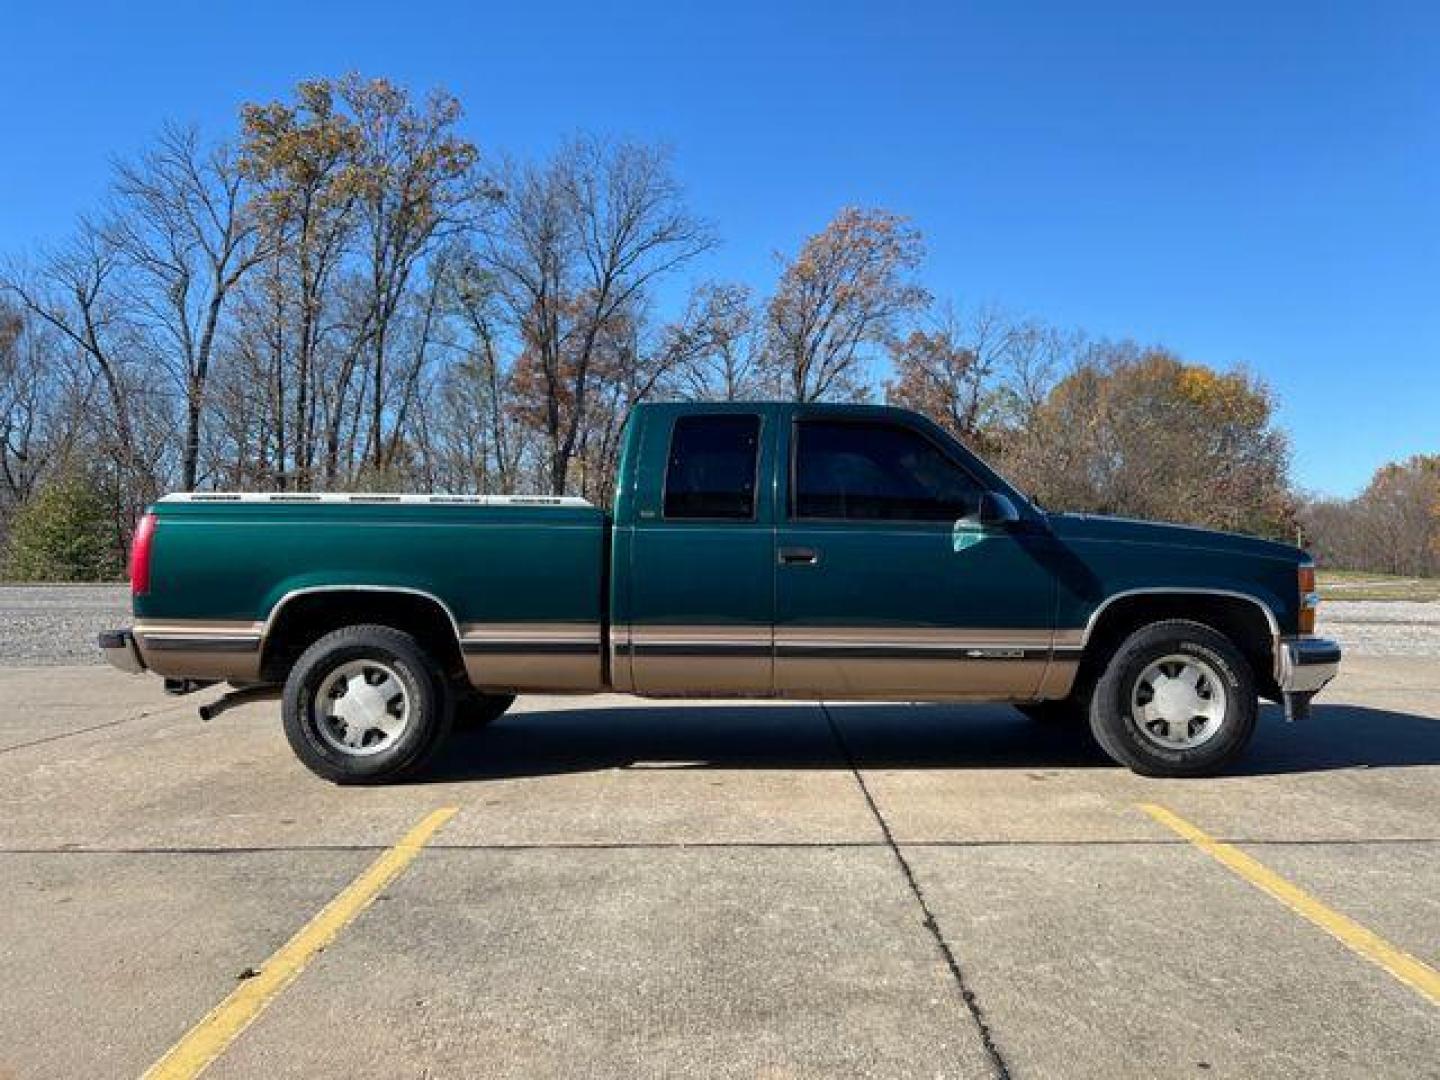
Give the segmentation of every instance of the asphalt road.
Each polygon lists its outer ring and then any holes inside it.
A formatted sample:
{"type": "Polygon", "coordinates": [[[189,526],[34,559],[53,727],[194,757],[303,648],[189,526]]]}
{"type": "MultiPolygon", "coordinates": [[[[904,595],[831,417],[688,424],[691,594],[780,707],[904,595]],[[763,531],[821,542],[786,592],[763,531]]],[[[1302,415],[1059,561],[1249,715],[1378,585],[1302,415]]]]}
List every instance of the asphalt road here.
{"type": "Polygon", "coordinates": [[[334,788],[309,776],[288,753],[272,703],[242,707],[207,725],[195,718],[197,698],[165,699],[155,681],[88,667],[0,668],[0,997],[0,1076],[137,1076],[177,1045],[216,1076],[817,1077],[1435,1076],[1440,1069],[1440,996],[1426,990],[1440,960],[1440,671],[1434,659],[1354,657],[1305,725],[1286,725],[1272,708],[1238,774],[1208,781],[1146,781],[1110,765],[1081,737],[1041,729],[1000,707],[636,703],[629,699],[528,698],[492,729],[457,737],[426,782],[375,790],[334,788]],[[1223,844],[1187,839],[1190,826],[1223,844]]]}

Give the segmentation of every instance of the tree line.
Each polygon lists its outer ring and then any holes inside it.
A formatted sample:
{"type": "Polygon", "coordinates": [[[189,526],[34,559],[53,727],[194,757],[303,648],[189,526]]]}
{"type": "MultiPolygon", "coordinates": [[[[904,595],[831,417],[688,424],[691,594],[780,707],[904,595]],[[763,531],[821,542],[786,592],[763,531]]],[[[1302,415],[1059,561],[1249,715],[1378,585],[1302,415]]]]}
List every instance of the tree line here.
{"type": "Polygon", "coordinates": [[[15,577],[112,576],[141,509],[167,489],[388,490],[577,494],[608,501],[623,422],[636,402],[649,399],[888,400],[932,415],[1049,506],[1152,517],[1292,538],[1301,522],[1341,553],[1338,521],[1380,506],[1380,495],[1356,509],[1304,505],[1290,490],[1288,440],[1275,425],[1272,392],[1254,375],[1189,363],[1165,349],[1097,339],[991,306],[961,309],[923,286],[924,237],[911,221],[886,209],[849,207],[777,260],[766,288],[705,277],[705,258],[720,238],[690,207],[664,147],[581,134],[540,159],[483,151],[464,135],[460,102],[439,90],[419,99],[392,81],[351,75],[300,83],[286,100],[244,105],[235,131],[217,139],[182,125],[165,128],[144,152],[115,166],[107,199],[56,247],[0,263],[0,538],[15,577]]]}
{"type": "Polygon", "coordinates": [[[1300,516],[1304,532],[1311,540],[1312,549],[1323,565],[1407,576],[1440,577],[1440,454],[1421,455],[1378,468],[1366,488],[1354,499],[1314,499],[1302,502],[1300,516]]]}

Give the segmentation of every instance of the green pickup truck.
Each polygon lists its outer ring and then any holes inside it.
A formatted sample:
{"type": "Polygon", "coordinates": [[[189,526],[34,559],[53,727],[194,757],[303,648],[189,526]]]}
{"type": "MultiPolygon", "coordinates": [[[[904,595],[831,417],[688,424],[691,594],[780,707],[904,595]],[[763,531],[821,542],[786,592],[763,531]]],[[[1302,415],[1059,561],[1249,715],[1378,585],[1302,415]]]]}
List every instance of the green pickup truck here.
{"type": "Polygon", "coordinates": [[[612,513],[572,498],[209,493],[167,496],[152,507],[137,531],[131,563],[134,626],[102,635],[99,646],[117,668],[158,673],[174,693],[220,681],[282,696],[285,733],[303,764],[332,782],[382,782],[417,771],[457,724],[484,724],[501,715],[518,693],[624,692],[647,696],[1009,702],[1040,723],[1085,723],[1112,758],[1147,776],[1208,775],[1235,759],[1253,735],[1259,696],[1280,702],[1296,718],[1339,668],[1339,646],[1314,636],[1314,566],[1300,549],[1260,539],[1146,522],[1043,512],[933,422],[881,405],[641,404],[628,421],[612,513]]]}

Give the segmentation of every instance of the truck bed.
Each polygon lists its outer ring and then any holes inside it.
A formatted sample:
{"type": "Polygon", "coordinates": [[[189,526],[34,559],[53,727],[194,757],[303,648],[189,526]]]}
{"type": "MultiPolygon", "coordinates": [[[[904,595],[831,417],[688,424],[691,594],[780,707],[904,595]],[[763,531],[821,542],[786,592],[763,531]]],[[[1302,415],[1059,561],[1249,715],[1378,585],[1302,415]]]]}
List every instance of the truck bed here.
{"type": "Polygon", "coordinates": [[[216,493],[169,496],[157,503],[149,591],[135,598],[136,636],[148,667],[178,679],[214,668],[215,652],[252,652],[257,675],[267,631],[300,598],[347,588],[413,593],[438,600],[457,629],[468,669],[486,686],[596,689],[603,686],[603,624],[607,515],[584,500],[571,498],[362,494],[346,495],[216,493]]]}

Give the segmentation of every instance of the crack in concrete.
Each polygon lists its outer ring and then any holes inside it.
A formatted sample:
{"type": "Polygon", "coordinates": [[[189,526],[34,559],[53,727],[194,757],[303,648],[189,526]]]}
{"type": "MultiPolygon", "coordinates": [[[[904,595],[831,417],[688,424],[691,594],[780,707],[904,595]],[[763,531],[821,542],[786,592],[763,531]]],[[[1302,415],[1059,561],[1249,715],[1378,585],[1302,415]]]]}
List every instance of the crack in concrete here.
{"type": "Polygon", "coordinates": [[[166,706],[142,711],[136,714],[82,728],[55,734],[27,741],[0,747],[0,755],[37,746],[44,745],[152,717],[178,711],[186,707],[187,703],[166,706]]]}
{"type": "Polygon", "coordinates": [[[922,923],[931,935],[942,955],[967,1011],[977,1028],[982,1046],[999,1080],[1010,1080],[1010,1070],[996,1043],[991,1029],[975,993],[969,986],[957,958],[941,930],[910,864],[903,854],[861,773],[854,755],[842,731],[824,702],[818,702],[839,749],[881,831],[883,837],[923,915],[922,923]]]}

